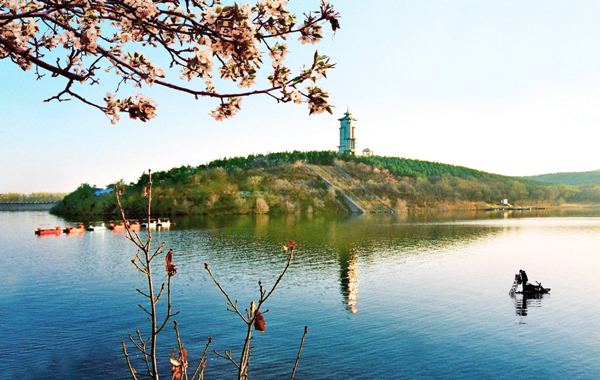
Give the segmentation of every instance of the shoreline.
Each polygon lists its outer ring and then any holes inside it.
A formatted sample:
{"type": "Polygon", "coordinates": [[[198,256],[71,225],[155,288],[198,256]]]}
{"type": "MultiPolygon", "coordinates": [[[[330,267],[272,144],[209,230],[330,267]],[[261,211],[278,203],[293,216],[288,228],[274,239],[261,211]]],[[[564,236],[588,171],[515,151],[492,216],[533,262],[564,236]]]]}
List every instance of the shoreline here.
{"type": "Polygon", "coordinates": [[[58,203],[56,202],[51,202],[47,203],[0,203],[0,211],[48,211],[58,203]]]}

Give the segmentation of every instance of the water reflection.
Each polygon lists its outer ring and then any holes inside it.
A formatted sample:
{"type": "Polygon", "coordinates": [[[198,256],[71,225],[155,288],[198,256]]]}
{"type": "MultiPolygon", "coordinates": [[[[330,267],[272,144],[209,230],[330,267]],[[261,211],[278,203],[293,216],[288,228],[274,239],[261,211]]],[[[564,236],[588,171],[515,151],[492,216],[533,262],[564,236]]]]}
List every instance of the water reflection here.
{"type": "Polygon", "coordinates": [[[357,266],[358,258],[357,252],[355,248],[348,249],[345,249],[340,251],[339,261],[341,269],[340,270],[340,277],[341,293],[347,306],[347,309],[353,313],[358,311],[357,305],[358,301],[358,287],[359,283],[357,266]]]}
{"type": "MultiPolygon", "coordinates": [[[[296,240],[298,248],[291,269],[272,300],[273,313],[269,315],[267,334],[255,337],[253,377],[263,379],[284,378],[293,362],[299,337],[290,333],[305,325],[311,326],[298,376],[315,380],[369,378],[385,380],[404,378],[474,380],[484,378],[600,379],[599,349],[600,307],[598,303],[599,275],[600,218],[510,218],[507,222],[500,213],[486,213],[487,218],[404,217],[368,215],[363,217],[287,216],[229,217],[179,220],[170,230],[154,230],[155,241],[164,241],[175,249],[180,270],[176,278],[174,298],[190,356],[202,352],[207,334],[215,337],[216,349],[230,349],[238,343],[239,320],[226,311],[221,295],[203,270],[203,262],[209,262],[229,291],[246,304],[256,296],[255,281],[275,282],[287,257],[280,248],[288,239],[296,240]],[[517,266],[534,267],[541,278],[555,278],[557,291],[550,300],[519,294],[507,301],[505,276],[517,266]]],[[[7,268],[0,283],[0,323],[4,345],[0,345],[0,378],[31,378],[124,379],[127,375],[119,342],[145,319],[136,306],[140,299],[133,290],[141,284],[130,263],[133,253],[122,233],[107,232],[37,238],[32,233],[37,226],[65,224],[47,213],[0,213],[0,264],[7,268]],[[22,376],[22,363],[35,363],[26,376],[22,376]]],[[[207,378],[231,378],[229,368],[212,354],[207,369],[207,378]]],[[[163,346],[162,363],[167,366],[172,346],[163,346]]]]}
{"type": "MultiPolygon", "coordinates": [[[[443,218],[436,218],[432,215],[419,215],[411,217],[391,215],[373,215],[332,217],[319,215],[311,216],[289,215],[278,217],[261,215],[213,218],[178,218],[176,226],[170,230],[176,233],[169,238],[189,252],[202,252],[206,257],[202,259],[228,269],[232,273],[245,273],[248,277],[259,276],[274,275],[283,257],[273,252],[275,247],[279,247],[290,239],[296,241],[297,249],[294,262],[305,271],[296,281],[305,281],[309,278],[317,280],[336,272],[338,292],[346,310],[353,314],[358,312],[360,275],[364,276],[373,268],[385,262],[387,268],[392,268],[394,263],[407,263],[429,259],[433,255],[442,255],[489,238],[506,230],[502,225],[481,226],[467,223],[445,222],[443,218]]],[[[189,260],[195,260],[196,254],[189,254],[189,260]]]]}
{"type": "Polygon", "coordinates": [[[540,308],[542,300],[546,294],[536,293],[531,294],[525,293],[517,294],[513,293],[509,295],[513,299],[515,310],[516,316],[528,316],[528,308],[540,308]]]}

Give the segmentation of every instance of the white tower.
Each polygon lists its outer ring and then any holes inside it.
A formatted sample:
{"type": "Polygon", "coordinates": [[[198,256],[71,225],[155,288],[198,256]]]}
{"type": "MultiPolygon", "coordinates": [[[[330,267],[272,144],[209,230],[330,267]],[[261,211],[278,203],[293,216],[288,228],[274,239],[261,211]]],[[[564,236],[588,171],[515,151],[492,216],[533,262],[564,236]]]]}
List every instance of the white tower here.
{"type": "Polygon", "coordinates": [[[356,139],[354,136],[356,119],[352,118],[348,110],[344,115],[344,118],[338,119],[340,122],[340,138],[339,153],[344,153],[355,154],[356,150],[356,139]]]}

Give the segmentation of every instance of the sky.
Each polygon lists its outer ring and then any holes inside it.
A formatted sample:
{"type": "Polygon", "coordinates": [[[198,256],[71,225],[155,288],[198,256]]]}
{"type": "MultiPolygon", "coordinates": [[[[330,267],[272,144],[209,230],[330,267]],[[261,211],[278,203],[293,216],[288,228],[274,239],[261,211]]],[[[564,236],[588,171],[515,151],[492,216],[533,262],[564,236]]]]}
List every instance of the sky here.
{"type": "MultiPolygon", "coordinates": [[[[115,126],[99,111],[76,100],[65,102],[43,102],[61,90],[65,81],[48,76],[37,81],[33,70],[24,72],[7,59],[0,61],[0,193],[72,192],[82,183],[103,187],[120,179],[134,183],[146,170],[160,171],[184,165],[198,166],[219,158],[284,151],[336,150],[339,143],[339,119],[348,108],[356,120],[357,152],[369,147],[376,154],[452,164],[504,175],[521,176],[560,172],[580,172],[600,169],[600,21],[600,1],[540,0],[516,1],[383,0],[378,2],[330,0],[341,15],[341,28],[335,35],[328,29],[322,42],[313,46],[290,43],[288,65],[297,70],[317,50],[337,64],[321,84],[329,93],[335,112],[309,116],[307,105],[279,104],[267,96],[245,98],[240,112],[232,119],[218,122],[207,115],[218,103],[155,87],[133,90],[152,97],[158,104],[157,117],[144,124],[124,117],[115,126]]],[[[290,1],[290,9],[300,13],[319,8],[316,0],[290,1]]],[[[82,92],[96,100],[115,87],[103,84],[82,92]]]]}

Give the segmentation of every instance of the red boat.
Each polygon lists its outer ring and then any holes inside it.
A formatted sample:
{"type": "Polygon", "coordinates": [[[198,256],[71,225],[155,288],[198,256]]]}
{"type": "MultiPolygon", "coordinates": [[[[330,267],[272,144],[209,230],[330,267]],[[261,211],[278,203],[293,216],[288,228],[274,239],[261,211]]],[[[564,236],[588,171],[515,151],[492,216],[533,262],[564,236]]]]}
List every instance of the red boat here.
{"type": "Polygon", "coordinates": [[[124,230],[126,226],[122,221],[121,223],[120,223],[116,225],[112,223],[109,224],[107,228],[110,230],[124,230]]]}
{"type": "Polygon", "coordinates": [[[60,226],[57,226],[53,229],[43,229],[38,227],[36,231],[35,232],[36,235],[59,235],[61,234],[61,230],[60,226]]]}
{"type": "MultiPolygon", "coordinates": [[[[108,229],[113,230],[125,230],[126,228],[126,224],[122,222],[120,222],[120,223],[116,225],[112,223],[108,225],[108,229]]],[[[139,229],[140,227],[140,223],[136,221],[134,222],[127,222],[127,226],[128,225],[130,229],[139,229]]]]}
{"type": "Polygon", "coordinates": [[[77,227],[67,226],[63,231],[68,234],[71,233],[82,233],[86,231],[86,229],[84,225],[80,224],[77,227]]]}

